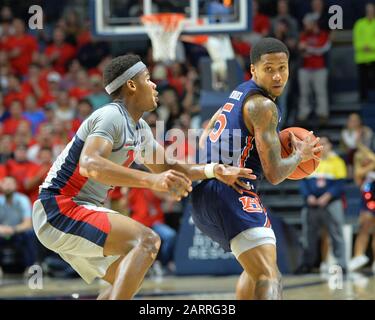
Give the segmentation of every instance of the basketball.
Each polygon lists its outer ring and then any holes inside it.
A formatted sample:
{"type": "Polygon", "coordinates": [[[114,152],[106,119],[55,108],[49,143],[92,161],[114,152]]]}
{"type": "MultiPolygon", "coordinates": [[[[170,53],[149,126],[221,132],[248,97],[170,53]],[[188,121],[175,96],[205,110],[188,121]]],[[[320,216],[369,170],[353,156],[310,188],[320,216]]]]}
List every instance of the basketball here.
{"type": "MultiPolygon", "coordinates": [[[[303,128],[297,127],[291,127],[283,130],[279,134],[281,146],[281,154],[282,158],[288,157],[292,151],[291,140],[289,136],[289,132],[293,132],[296,138],[300,140],[304,140],[307,135],[308,135],[309,131],[303,128]]],[[[313,173],[319,165],[319,161],[313,159],[308,160],[308,161],[301,163],[296,169],[287,179],[296,180],[302,179],[313,173]]],[[[320,159],[321,152],[316,154],[320,159]]],[[[313,134],[312,138],[314,139],[316,138],[313,134]]],[[[318,147],[321,144],[317,144],[318,147]]]]}

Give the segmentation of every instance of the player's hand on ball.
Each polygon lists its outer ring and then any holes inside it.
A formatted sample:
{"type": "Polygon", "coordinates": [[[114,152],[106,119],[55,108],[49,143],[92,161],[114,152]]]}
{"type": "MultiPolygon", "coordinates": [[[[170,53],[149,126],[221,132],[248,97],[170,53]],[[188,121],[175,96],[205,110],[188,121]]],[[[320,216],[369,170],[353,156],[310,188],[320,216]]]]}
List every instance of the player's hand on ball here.
{"type": "Polygon", "coordinates": [[[192,183],[190,179],[184,174],[180,172],[173,170],[169,170],[158,174],[152,175],[152,179],[150,188],[156,191],[165,192],[169,193],[173,198],[175,200],[180,201],[184,197],[188,196],[188,195],[192,190],[192,183]]]}
{"type": "Polygon", "coordinates": [[[250,190],[250,187],[240,179],[243,178],[254,180],[256,179],[256,175],[252,174],[252,169],[235,167],[230,166],[221,164],[217,164],[214,168],[214,172],[216,179],[226,184],[234,189],[241,194],[243,193],[242,189],[250,190]]]}
{"type": "Polygon", "coordinates": [[[311,130],[304,140],[298,140],[292,131],[291,133],[290,131],[290,137],[293,148],[294,147],[297,152],[299,152],[302,158],[302,162],[309,161],[307,160],[314,159],[318,161],[321,159],[315,154],[320,152],[323,150],[323,146],[317,146],[320,140],[320,138],[318,137],[314,139],[311,137],[313,137],[313,133],[311,130]]]}

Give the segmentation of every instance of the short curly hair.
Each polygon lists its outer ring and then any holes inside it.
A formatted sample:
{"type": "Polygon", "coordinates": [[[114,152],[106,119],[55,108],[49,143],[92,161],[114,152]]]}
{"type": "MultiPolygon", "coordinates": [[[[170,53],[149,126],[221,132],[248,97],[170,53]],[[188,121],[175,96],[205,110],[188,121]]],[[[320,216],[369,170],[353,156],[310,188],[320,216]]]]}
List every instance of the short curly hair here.
{"type": "Polygon", "coordinates": [[[255,64],[259,61],[260,61],[262,55],[272,53],[279,53],[283,52],[286,53],[286,54],[289,59],[289,51],[287,47],[284,43],[279,40],[275,38],[267,37],[269,38],[264,38],[258,41],[254,46],[251,51],[250,57],[251,61],[251,64],[255,64]]]}
{"type": "MultiPolygon", "coordinates": [[[[141,61],[140,56],[133,54],[127,54],[125,55],[119,56],[113,59],[105,68],[103,72],[103,81],[104,87],[111,83],[115,79],[135,64],[141,61]]],[[[121,91],[121,87],[115,91],[110,95],[113,97],[117,97],[121,91]]]]}

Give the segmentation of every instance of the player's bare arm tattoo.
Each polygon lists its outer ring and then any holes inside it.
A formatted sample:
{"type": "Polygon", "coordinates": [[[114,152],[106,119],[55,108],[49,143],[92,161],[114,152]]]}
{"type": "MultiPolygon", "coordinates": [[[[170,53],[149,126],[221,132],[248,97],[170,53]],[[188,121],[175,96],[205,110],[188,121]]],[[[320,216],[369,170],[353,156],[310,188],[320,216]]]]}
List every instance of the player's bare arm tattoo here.
{"type": "Polygon", "coordinates": [[[281,158],[281,147],[279,137],[277,132],[278,118],[277,106],[270,100],[262,96],[256,96],[246,102],[245,106],[247,109],[254,132],[256,145],[266,178],[273,184],[278,184],[289,176],[301,162],[301,156],[297,153],[292,153],[288,158],[281,158]]]}

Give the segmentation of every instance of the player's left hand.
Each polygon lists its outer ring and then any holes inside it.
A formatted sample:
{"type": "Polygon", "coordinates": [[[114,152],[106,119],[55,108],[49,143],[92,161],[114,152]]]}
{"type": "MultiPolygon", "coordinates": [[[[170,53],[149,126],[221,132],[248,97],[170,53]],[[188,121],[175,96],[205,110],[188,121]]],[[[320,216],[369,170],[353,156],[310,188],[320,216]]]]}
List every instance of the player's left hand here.
{"type": "Polygon", "coordinates": [[[214,172],[216,179],[226,184],[231,187],[239,193],[243,194],[242,189],[250,190],[250,186],[249,186],[240,179],[243,178],[254,180],[256,179],[256,175],[252,174],[252,169],[235,167],[230,166],[221,164],[217,164],[214,168],[214,172]]]}

